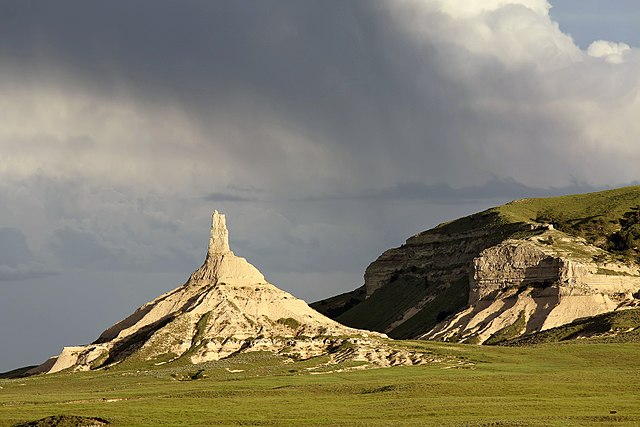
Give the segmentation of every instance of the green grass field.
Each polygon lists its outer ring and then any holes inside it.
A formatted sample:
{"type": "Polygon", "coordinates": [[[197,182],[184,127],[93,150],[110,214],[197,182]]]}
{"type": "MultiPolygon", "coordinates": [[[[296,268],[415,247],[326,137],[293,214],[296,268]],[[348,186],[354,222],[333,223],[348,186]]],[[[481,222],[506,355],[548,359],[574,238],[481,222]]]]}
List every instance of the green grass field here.
{"type": "Polygon", "coordinates": [[[82,373],[63,373],[20,379],[0,380],[0,425],[7,425],[59,414],[101,417],[118,426],[303,425],[345,426],[352,425],[544,426],[640,425],[640,343],[610,344],[568,343],[519,348],[430,343],[403,342],[399,344],[454,357],[445,362],[429,365],[343,372],[335,371],[346,366],[325,367],[314,372],[307,369],[323,362],[323,358],[291,363],[270,354],[255,353],[197,366],[158,367],[140,371],[115,369],[82,373]]]}

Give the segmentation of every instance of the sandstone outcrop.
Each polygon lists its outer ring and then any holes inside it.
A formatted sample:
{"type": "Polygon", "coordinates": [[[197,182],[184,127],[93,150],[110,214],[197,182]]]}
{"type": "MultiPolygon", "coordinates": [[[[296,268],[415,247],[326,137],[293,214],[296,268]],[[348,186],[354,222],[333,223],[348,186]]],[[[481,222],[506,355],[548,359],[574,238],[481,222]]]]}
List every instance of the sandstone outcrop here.
{"type": "Polygon", "coordinates": [[[364,287],[314,303],[314,308],[348,326],[384,332],[393,338],[420,338],[473,342],[494,342],[502,337],[537,331],[566,323],[578,318],[633,306],[640,301],[640,283],[638,269],[640,256],[640,186],[591,193],[549,198],[521,199],[440,225],[411,237],[402,246],[387,250],[368,266],[364,275],[364,287]]]}
{"type": "Polygon", "coordinates": [[[203,265],[193,273],[185,284],[142,306],[131,315],[104,331],[96,341],[89,345],[64,348],[60,355],[49,360],[31,372],[57,372],[65,369],[90,370],[125,362],[162,364],[178,359],[196,363],[221,359],[240,352],[267,351],[303,359],[333,352],[345,345],[355,349],[348,354],[351,359],[368,361],[378,366],[421,363],[422,355],[391,349],[385,335],[346,327],[318,313],[301,300],[267,282],[262,274],[244,258],[236,256],[229,247],[225,216],[217,212],[213,213],[210,240],[207,255],[203,265]]]}
{"type": "MultiPolygon", "coordinates": [[[[400,247],[387,250],[368,266],[364,275],[364,292],[367,297],[345,295],[312,304],[314,308],[328,315],[335,311],[340,314],[334,318],[347,326],[381,331],[394,338],[415,338],[432,327],[441,319],[464,308],[468,301],[469,286],[468,282],[473,260],[482,250],[497,244],[519,230],[530,230],[529,224],[498,224],[494,227],[481,227],[477,225],[497,222],[495,213],[483,212],[469,217],[462,223],[445,224],[411,237],[400,247]],[[354,306],[341,313],[336,304],[343,304],[354,300],[354,306]]],[[[361,292],[359,287],[353,294],[361,292]]]]}
{"type": "Polygon", "coordinates": [[[637,267],[610,261],[597,263],[594,259],[604,258],[604,251],[579,239],[554,230],[549,230],[540,235],[526,239],[509,239],[495,246],[485,249],[473,260],[470,281],[469,306],[422,335],[421,338],[478,343],[494,342],[563,325],[578,319],[634,306],[636,301],[634,295],[640,288],[640,272],[637,267]]]}

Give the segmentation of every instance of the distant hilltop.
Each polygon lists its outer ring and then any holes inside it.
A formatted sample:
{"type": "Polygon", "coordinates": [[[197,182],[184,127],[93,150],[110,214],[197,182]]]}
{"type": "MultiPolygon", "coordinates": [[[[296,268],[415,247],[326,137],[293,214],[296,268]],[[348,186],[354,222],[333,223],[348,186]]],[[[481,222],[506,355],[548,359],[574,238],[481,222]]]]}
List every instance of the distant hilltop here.
{"type": "Polygon", "coordinates": [[[365,270],[363,286],[351,292],[314,303],[312,307],[349,326],[379,331],[396,338],[417,338],[474,343],[495,343],[566,324],[577,319],[640,306],[640,187],[635,186],[593,193],[549,198],[522,199],[446,223],[411,237],[400,247],[387,250],[365,270]]]}

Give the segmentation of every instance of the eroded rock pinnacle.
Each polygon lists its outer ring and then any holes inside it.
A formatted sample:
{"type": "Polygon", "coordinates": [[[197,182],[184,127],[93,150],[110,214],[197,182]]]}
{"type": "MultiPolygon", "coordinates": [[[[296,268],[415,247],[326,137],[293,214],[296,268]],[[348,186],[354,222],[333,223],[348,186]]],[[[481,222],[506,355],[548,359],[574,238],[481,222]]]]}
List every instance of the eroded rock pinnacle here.
{"type": "Polygon", "coordinates": [[[224,214],[220,214],[216,209],[212,216],[212,221],[210,239],[208,250],[208,255],[212,256],[224,254],[230,252],[228,237],[228,231],[226,225],[226,219],[224,214]]]}

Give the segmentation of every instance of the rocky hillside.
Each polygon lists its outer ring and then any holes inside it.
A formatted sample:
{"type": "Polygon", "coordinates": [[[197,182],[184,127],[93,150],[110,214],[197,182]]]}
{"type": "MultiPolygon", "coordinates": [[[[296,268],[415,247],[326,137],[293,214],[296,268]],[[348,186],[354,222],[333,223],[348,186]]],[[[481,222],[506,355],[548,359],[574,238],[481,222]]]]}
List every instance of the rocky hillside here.
{"type": "Polygon", "coordinates": [[[567,341],[579,339],[583,342],[598,343],[615,343],[640,342],[640,308],[615,311],[591,317],[579,319],[568,324],[543,331],[525,335],[517,338],[498,341],[495,344],[507,346],[526,346],[567,341]]]}
{"type": "Polygon", "coordinates": [[[366,361],[379,366],[422,363],[425,359],[418,353],[392,348],[383,334],[346,327],[312,309],[303,301],[267,282],[262,274],[243,258],[236,256],[229,248],[225,216],[213,213],[209,248],[204,264],[192,274],[185,284],[142,306],[131,315],[104,331],[96,341],[89,345],[65,347],[60,354],[34,369],[29,373],[54,372],[66,369],[87,370],[113,366],[117,364],[156,365],[173,362],[200,363],[219,359],[242,352],[268,351],[300,360],[329,353],[343,361],[348,359],[366,361]]]}
{"type": "Polygon", "coordinates": [[[318,310],[349,326],[382,331],[396,338],[417,338],[483,343],[556,327],[577,319],[635,306],[640,290],[640,271],[638,267],[640,238],[640,186],[587,194],[541,199],[520,200],[447,223],[409,238],[401,247],[386,251],[366,269],[364,286],[353,292],[311,304],[318,310]]]}

